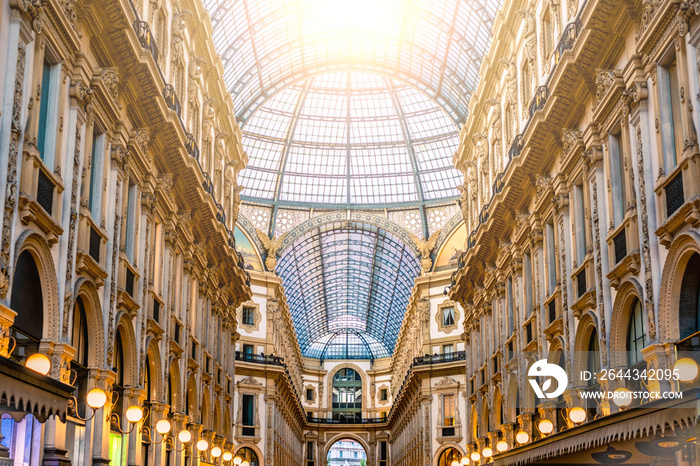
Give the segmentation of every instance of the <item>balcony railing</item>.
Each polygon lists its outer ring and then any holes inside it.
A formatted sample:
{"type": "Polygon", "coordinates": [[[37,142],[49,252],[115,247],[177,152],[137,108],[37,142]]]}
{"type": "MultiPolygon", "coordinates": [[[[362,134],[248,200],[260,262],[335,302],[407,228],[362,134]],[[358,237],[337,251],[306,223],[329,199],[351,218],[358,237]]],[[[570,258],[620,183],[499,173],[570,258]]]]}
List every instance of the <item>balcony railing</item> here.
{"type": "Polygon", "coordinates": [[[511,160],[520,155],[523,147],[523,139],[522,135],[516,135],[510,147],[508,152],[508,156],[509,160],[511,160]]]}
{"type": "Polygon", "coordinates": [[[544,85],[543,86],[539,86],[535,95],[530,103],[529,108],[529,115],[531,119],[534,115],[534,113],[542,109],[546,103],[549,93],[548,86],[544,85]]]}
{"type": "Polygon", "coordinates": [[[214,187],[210,176],[208,172],[202,172],[204,179],[205,180],[201,183],[206,192],[213,196],[214,187]]]}
{"type": "Polygon", "coordinates": [[[100,256],[101,242],[102,238],[101,236],[94,227],[90,227],[89,248],[89,254],[98,264],[100,261],[100,256]]]}
{"type": "Polygon", "coordinates": [[[138,20],[134,22],[134,29],[140,43],[142,47],[148,50],[151,54],[153,58],[156,63],[158,62],[159,53],[152,34],[148,25],[149,24],[145,21],[138,20]]]}
{"type": "Polygon", "coordinates": [[[259,364],[269,365],[284,366],[283,358],[275,356],[269,355],[246,353],[239,351],[235,351],[235,359],[238,361],[249,362],[259,364]]]}
{"type": "Polygon", "coordinates": [[[55,186],[52,180],[41,170],[39,169],[37,187],[37,203],[50,215],[52,215],[53,199],[55,186]]]}
{"type": "Polygon", "coordinates": [[[171,84],[166,84],[163,90],[163,96],[165,100],[167,105],[171,110],[175,111],[179,118],[181,116],[181,112],[182,108],[174,88],[171,84]]]}
{"type": "Polygon", "coordinates": [[[307,422],[317,424],[377,424],[384,423],[388,422],[386,417],[374,418],[358,418],[350,416],[337,419],[327,418],[322,418],[307,416],[307,422]]]}
{"type": "Polygon", "coordinates": [[[466,359],[466,351],[458,351],[456,352],[440,354],[427,355],[421,356],[414,358],[412,366],[417,366],[437,364],[453,362],[458,361],[462,361],[466,359]]]}
{"type": "Polygon", "coordinates": [[[615,260],[615,263],[619,263],[627,254],[626,235],[624,227],[613,239],[615,260]]]}
{"type": "Polygon", "coordinates": [[[222,205],[215,201],[216,208],[217,212],[216,213],[216,217],[219,222],[223,224],[225,224],[226,219],[226,215],[224,209],[222,205]]]}
{"type": "Polygon", "coordinates": [[[194,158],[199,162],[199,150],[196,142],[194,136],[190,133],[186,133],[186,141],[185,146],[188,154],[194,158]]]}
{"type": "Polygon", "coordinates": [[[567,25],[563,32],[559,42],[554,52],[555,65],[559,63],[564,52],[572,48],[579,33],[580,27],[580,18],[575,21],[567,25]]]}
{"type": "Polygon", "coordinates": [[[502,191],[504,187],[504,173],[506,172],[502,172],[497,175],[493,184],[493,194],[494,196],[502,191]]]}
{"type": "Polygon", "coordinates": [[[682,171],[680,171],[665,185],[666,209],[667,217],[669,217],[684,204],[684,193],[682,171]]]}

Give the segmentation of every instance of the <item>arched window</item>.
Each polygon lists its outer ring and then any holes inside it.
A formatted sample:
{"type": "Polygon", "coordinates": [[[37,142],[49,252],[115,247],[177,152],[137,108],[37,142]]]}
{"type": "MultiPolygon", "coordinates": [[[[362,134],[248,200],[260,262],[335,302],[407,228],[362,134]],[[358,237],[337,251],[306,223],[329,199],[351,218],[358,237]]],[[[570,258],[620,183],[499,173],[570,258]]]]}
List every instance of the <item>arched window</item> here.
{"type": "MultiPolygon", "coordinates": [[[[593,374],[597,374],[601,368],[599,342],[596,329],[593,329],[589,337],[586,356],[586,370],[593,374]]],[[[598,413],[598,404],[594,398],[588,398],[586,402],[587,416],[587,420],[593,420],[598,413]]],[[[592,376],[588,381],[588,392],[594,392],[598,391],[599,387],[596,376],[592,376]]]]}
{"type": "Polygon", "coordinates": [[[344,368],[336,372],[333,378],[332,387],[332,396],[333,418],[337,420],[346,419],[361,419],[362,411],[362,380],[360,374],[355,370],[348,368],[344,368]]]}
{"type": "Polygon", "coordinates": [[[257,455],[253,449],[247,447],[239,449],[236,453],[236,457],[240,458],[243,461],[247,461],[252,466],[259,466],[259,461],[257,455]]]}
{"type": "Polygon", "coordinates": [[[43,336],[43,297],[40,277],[33,255],[28,251],[23,251],[18,259],[13,281],[10,307],[17,315],[12,326],[11,335],[15,338],[16,348],[13,353],[20,359],[25,359],[28,355],[38,352],[38,344],[43,336]]]}
{"type": "Polygon", "coordinates": [[[451,466],[454,461],[461,462],[461,455],[459,451],[455,448],[449,447],[442,452],[439,458],[438,462],[438,466],[451,466]]]}
{"type": "Polygon", "coordinates": [[[646,346],[646,333],[643,319],[643,315],[641,303],[639,299],[635,298],[631,307],[630,318],[628,328],[626,349],[628,353],[628,363],[630,366],[634,366],[643,361],[641,350],[646,346]]]}
{"type": "Polygon", "coordinates": [[[113,365],[116,376],[116,380],[113,386],[113,391],[117,393],[116,401],[112,408],[112,412],[118,414],[119,418],[115,416],[109,418],[110,423],[109,452],[118,452],[116,457],[110,458],[117,464],[121,464],[122,459],[121,456],[123,441],[123,436],[120,431],[118,422],[121,422],[124,418],[124,408],[125,404],[124,397],[124,382],[125,360],[123,338],[123,330],[119,328],[115,337],[115,341],[113,357],[113,365]]]}
{"type": "Polygon", "coordinates": [[[76,386],[74,394],[78,402],[76,407],[79,415],[85,418],[85,408],[86,404],[85,399],[87,391],[88,372],[87,368],[88,364],[89,338],[88,334],[85,307],[82,297],[78,297],[75,302],[73,317],[73,322],[71,338],[71,344],[76,350],[75,358],[71,363],[71,369],[76,373],[76,386]]]}
{"type": "Polygon", "coordinates": [[[679,319],[680,339],[684,339],[700,331],[700,254],[694,253],[688,261],[681,284],[679,304],[679,319]]]}

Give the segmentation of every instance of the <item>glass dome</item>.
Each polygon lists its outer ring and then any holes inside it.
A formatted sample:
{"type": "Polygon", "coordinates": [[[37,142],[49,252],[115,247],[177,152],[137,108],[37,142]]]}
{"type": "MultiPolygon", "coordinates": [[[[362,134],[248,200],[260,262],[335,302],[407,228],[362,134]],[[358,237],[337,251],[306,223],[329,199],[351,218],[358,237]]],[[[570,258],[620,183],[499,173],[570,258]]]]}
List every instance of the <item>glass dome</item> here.
{"type": "Polygon", "coordinates": [[[417,89],[388,77],[366,72],[342,72],[321,74],[288,87],[266,101],[243,127],[243,143],[250,157],[247,167],[241,172],[239,182],[244,188],[243,200],[299,207],[332,207],[375,206],[423,204],[456,197],[461,174],[452,167],[452,156],[458,145],[458,127],[442,107],[417,89]]]}
{"type": "Polygon", "coordinates": [[[420,271],[418,259],[411,249],[395,235],[373,225],[352,221],[327,223],[311,230],[296,240],[282,254],[275,270],[283,282],[301,351],[304,356],[322,359],[373,359],[391,356],[395,345],[413,284],[420,271]]]}

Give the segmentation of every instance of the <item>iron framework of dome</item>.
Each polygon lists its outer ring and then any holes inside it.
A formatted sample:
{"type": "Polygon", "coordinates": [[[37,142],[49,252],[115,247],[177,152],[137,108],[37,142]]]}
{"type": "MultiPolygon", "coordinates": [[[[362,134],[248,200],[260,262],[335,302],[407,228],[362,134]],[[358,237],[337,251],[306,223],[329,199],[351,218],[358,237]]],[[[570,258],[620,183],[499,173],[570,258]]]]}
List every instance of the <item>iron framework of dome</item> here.
{"type": "Polygon", "coordinates": [[[305,356],[321,359],[373,359],[391,356],[402,321],[413,283],[420,271],[418,259],[408,246],[392,234],[375,226],[358,222],[336,222],[323,225],[304,234],[283,252],[276,269],[283,282],[301,350],[305,356]]]}

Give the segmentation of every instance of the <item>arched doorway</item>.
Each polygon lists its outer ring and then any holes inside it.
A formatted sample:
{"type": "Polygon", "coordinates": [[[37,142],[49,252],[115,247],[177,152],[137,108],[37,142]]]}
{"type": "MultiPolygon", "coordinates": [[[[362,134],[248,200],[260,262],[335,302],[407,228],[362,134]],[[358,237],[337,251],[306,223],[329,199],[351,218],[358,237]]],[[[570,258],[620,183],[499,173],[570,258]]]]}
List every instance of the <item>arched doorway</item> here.
{"type": "Polygon", "coordinates": [[[256,453],[253,449],[247,447],[243,447],[238,450],[235,454],[235,458],[240,458],[242,462],[239,462],[234,459],[234,464],[238,463],[239,464],[244,461],[248,462],[249,466],[260,466],[260,462],[256,453]]]}
{"type": "Polygon", "coordinates": [[[328,451],[327,458],[327,466],[367,466],[367,454],[363,446],[359,443],[350,439],[342,439],[335,442],[328,451]]]}
{"type": "Polygon", "coordinates": [[[357,420],[361,419],[362,411],[362,380],[360,374],[352,368],[343,368],[334,373],[332,384],[332,396],[333,420],[357,420]]]}
{"type": "Polygon", "coordinates": [[[453,447],[448,447],[439,455],[437,466],[451,466],[454,461],[460,462],[462,457],[460,451],[453,447]]]}

